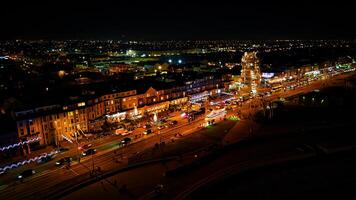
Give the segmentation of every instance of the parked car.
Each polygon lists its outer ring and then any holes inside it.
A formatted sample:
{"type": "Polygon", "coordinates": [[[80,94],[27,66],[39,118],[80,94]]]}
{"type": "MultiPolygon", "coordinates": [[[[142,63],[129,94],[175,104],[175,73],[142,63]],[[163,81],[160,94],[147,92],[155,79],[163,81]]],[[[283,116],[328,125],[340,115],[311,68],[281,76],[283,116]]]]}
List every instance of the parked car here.
{"type": "Polygon", "coordinates": [[[0,170],[0,175],[3,175],[7,173],[7,170],[0,170]]]}
{"type": "Polygon", "coordinates": [[[96,153],[96,149],[89,149],[85,150],[83,153],[82,151],[82,156],[86,156],[95,154],[96,153]]]}
{"type": "Polygon", "coordinates": [[[19,180],[23,180],[25,178],[32,176],[34,173],[35,175],[35,170],[31,169],[27,169],[29,170],[26,170],[19,174],[17,177],[19,180]]]}
{"type": "Polygon", "coordinates": [[[71,157],[65,157],[63,158],[59,159],[61,160],[56,161],[55,165],[58,166],[60,166],[66,163],[69,163],[67,164],[71,163],[72,159],[71,157]]]}
{"type": "Polygon", "coordinates": [[[174,120],[175,121],[171,121],[169,124],[170,126],[174,126],[178,124],[178,121],[174,120]]]}
{"type": "Polygon", "coordinates": [[[53,157],[49,155],[44,157],[43,157],[38,160],[37,159],[37,163],[42,164],[40,163],[45,163],[50,161],[54,158],[53,157]]]}

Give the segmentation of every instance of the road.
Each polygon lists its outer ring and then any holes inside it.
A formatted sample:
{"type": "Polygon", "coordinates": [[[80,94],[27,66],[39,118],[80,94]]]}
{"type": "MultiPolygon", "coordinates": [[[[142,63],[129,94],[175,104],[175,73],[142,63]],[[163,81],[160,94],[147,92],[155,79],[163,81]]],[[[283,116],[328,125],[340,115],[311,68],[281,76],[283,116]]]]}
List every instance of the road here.
{"type": "MultiPolygon", "coordinates": [[[[156,143],[165,142],[169,142],[177,133],[188,134],[193,132],[199,129],[201,124],[204,120],[204,116],[190,123],[185,120],[181,119],[176,127],[161,130],[159,135],[156,133],[140,137],[133,141],[133,143],[123,148],[118,145],[123,137],[117,136],[112,136],[92,141],[93,147],[99,150],[97,154],[82,159],[80,163],[74,162],[69,169],[62,167],[58,168],[53,165],[55,161],[62,157],[69,156],[73,156],[77,154],[77,150],[73,149],[67,152],[57,156],[55,160],[41,165],[34,164],[10,171],[1,177],[0,197],[3,199],[37,199],[48,192],[53,190],[53,187],[57,189],[71,184],[76,181],[79,182],[89,177],[89,173],[94,169],[100,165],[101,171],[105,172],[128,165],[128,158],[146,149],[152,148],[156,143]],[[23,182],[15,181],[17,173],[26,168],[33,168],[38,172],[32,177],[30,177],[23,182]]],[[[332,84],[328,81],[320,80],[303,87],[299,87],[294,90],[288,90],[284,92],[274,93],[270,96],[263,97],[264,101],[271,101],[283,97],[293,96],[300,93],[312,91],[316,89],[320,89],[325,83],[332,84]]],[[[252,114],[259,109],[250,105],[261,105],[261,98],[255,98],[243,103],[241,107],[237,108],[244,115],[252,114]]],[[[344,79],[347,75],[339,75],[338,77],[334,77],[332,81],[339,81],[344,79]]],[[[236,115],[236,109],[228,110],[228,115],[236,115]]],[[[131,135],[140,135],[143,133],[138,129],[131,135]]]]}
{"type": "MultiPolygon", "coordinates": [[[[39,165],[34,164],[26,167],[33,167],[37,173],[33,176],[26,179],[23,182],[15,181],[18,169],[10,172],[2,177],[2,182],[9,184],[5,187],[3,186],[0,194],[1,198],[14,199],[30,198],[37,199],[40,193],[46,194],[45,193],[52,190],[50,189],[61,184],[65,186],[66,181],[70,181],[74,178],[82,176],[86,178],[88,177],[88,173],[98,166],[100,167],[103,172],[128,165],[128,157],[129,157],[145,149],[152,148],[157,143],[170,141],[177,133],[183,134],[186,132],[197,130],[204,118],[201,118],[193,122],[189,123],[184,120],[179,121],[176,127],[164,129],[160,131],[160,134],[155,133],[141,137],[128,146],[123,148],[118,145],[123,137],[117,137],[113,136],[92,142],[94,148],[96,148],[98,153],[92,156],[82,158],[80,163],[74,162],[69,169],[62,167],[55,167],[55,161],[62,157],[70,155],[76,155],[76,150],[72,150],[62,155],[58,155],[53,161],[39,165]],[[27,189],[31,186],[31,190],[27,189]]],[[[133,133],[134,136],[137,133],[133,133]]]]}
{"type": "MultiPolygon", "coordinates": [[[[157,184],[164,184],[164,190],[160,199],[184,199],[185,195],[206,184],[222,176],[248,170],[254,167],[258,167],[281,163],[290,160],[295,160],[309,158],[313,158],[318,156],[325,157],[328,153],[321,148],[320,144],[341,144],[334,138],[340,138],[339,134],[332,136],[322,132],[318,134],[292,135],[285,137],[276,137],[269,139],[251,141],[246,143],[239,144],[232,148],[225,150],[209,161],[191,167],[187,170],[171,175],[163,175],[169,170],[173,169],[181,164],[186,159],[192,158],[184,158],[183,161],[173,160],[164,164],[160,163],[142,167],[118,174],[109,178],[86,187],[71,194],[62,199],[86,199],[91,198],[96,199],[105,197],[105,199],[157,199],[155,195],[154,189],[157,184]],[[120,188],[124,185],[127,186],[128,193],[121,192],[116,188],[120,188]],[[107,182],[117,182],[117,186],[114,187],[107,182]]],[[[355,140],[350,140],[350,137],[346,135],[343,141],[350,141],[349,145],[356,147],[355,140]]],[[[190,199],[199,199],[196,197],[190,199]]]]}

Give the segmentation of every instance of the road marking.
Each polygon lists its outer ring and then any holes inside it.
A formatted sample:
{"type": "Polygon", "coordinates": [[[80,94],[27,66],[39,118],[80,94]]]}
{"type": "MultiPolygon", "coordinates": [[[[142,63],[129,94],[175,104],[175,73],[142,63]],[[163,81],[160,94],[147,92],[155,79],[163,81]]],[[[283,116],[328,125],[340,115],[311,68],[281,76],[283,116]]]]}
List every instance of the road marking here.
{"type": "MultiPolygon", "coordinates": [[[[52,172],[52,170],[49,169],[48,170],[45,170],[39,173],[38,174],[37,177],[44,176],[44,175],[50,174],[52,172]]],[[[53,171],[54,171],[54,170],[53,171]]]]}
{"type": "Polygon", "coordinates": [[[80,174],[76,172],[70,167],[69,166],[69,170],[73,172],[75,175],[79,175],[80,174]]]}

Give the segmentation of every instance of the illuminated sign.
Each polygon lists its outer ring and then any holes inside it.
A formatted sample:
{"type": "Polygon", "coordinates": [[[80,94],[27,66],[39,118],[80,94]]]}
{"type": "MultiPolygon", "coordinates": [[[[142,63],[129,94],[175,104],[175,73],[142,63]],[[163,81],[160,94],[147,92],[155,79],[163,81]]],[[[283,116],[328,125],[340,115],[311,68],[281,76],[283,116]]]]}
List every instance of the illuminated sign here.
{"type": "Polygon", "coordinates": [[[303,75],[308,75],[306,76],[310,75],[314,75],[315,76],[320,74],[320,71],[318,70],[316,70],[314,71],[307,72],[303,75]]]}
{"type": "Polygon", "coordinates": [[[268,79],[273,77],[274,75],[274,73],[262,73],[262,78],[268,79]]]}

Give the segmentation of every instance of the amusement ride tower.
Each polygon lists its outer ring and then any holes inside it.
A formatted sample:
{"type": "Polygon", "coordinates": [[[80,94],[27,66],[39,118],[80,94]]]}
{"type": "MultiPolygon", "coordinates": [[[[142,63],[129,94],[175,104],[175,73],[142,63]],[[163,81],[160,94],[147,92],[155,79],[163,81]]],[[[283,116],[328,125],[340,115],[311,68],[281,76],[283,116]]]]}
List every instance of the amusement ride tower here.
{"type": "Polygon", "coordinates": [[[245,52],[241,60],[242,69],[241,70],[241,79],[243,84],[248,87],[248,88],[252,93],[253,95],[257,94],[257,88],[258,86],[261,82],[261,74],[259,66],[260,62],[257,56],[257,52],[245,52]]]}

